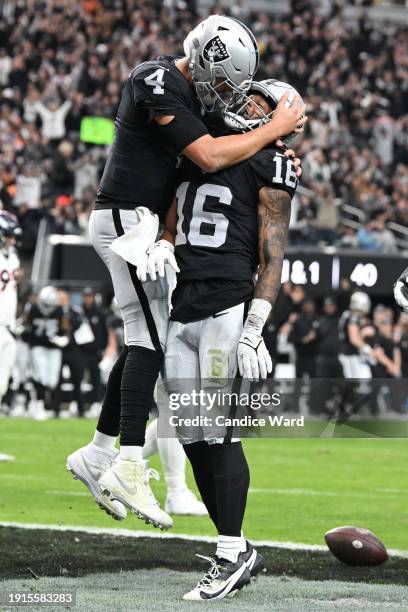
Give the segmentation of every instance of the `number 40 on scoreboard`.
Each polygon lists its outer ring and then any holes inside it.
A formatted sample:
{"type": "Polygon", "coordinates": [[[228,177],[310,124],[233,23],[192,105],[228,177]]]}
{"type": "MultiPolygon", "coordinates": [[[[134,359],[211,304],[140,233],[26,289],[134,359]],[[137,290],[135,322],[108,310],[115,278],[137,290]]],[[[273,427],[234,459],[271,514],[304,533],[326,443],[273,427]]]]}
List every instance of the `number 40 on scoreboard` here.
{"type": "Polygon", "coordinates": [[[391,295],[394,281],[407,265],[406,259],[400,255],[387,256],[374,254],[370,255],[355,252],[351,253],[328,253],[312,251],[301,253],[296,249],[288,249],[282,268],[282,283],[289,281],[295,284],[306,285],[314,294],[339,290],[341,279],[348,279],[355,288],[365,289],[371,293],[381,295],[391,295]]]}

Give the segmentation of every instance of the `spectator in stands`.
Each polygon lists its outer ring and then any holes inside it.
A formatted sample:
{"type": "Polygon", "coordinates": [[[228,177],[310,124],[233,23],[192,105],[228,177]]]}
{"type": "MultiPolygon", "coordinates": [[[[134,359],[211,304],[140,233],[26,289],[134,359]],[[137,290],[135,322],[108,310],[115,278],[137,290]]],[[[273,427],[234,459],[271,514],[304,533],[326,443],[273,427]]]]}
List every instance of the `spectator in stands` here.
{"type": "Polygon", "coordinates": [[[325,243],[328,245],[334,245],[336,241],[337,237],[336,229],[338,225],[338,203],[333,196],[333,194],[325,181],[324,182],[314,183],[314,189],[316,194],[315,201],[317,209],[317,214],[315,223],[316,231],[316,241],[325,243]]]}
{"type": "MultiPolygon", "coordinates": [[[[101,167],[98,156],[104,157],[103,148],[82,144],[79,133],[82,118],[91,115],[114,118],[121,88],[132,66],[151,57],[180,50],[186,33],[198,18],[192,2],[166,4],[144,0],[117,0],[110,2],[67,3],[56,0],[41,2],[0,3],[0,180],[7,176],[7,186],[0,196],[4,206],[15,206],[16,182],[28,160],[35,163],[41,184],[39,208],[52,208],[56,195],[70,195],[82,201],[84,214],[92,202],[101,167]],[[71,144],[71,151],[64,145],[55,156],[54,145],[66,140],[71,144]],[[92,193],[91,198],[82,194],[89,188],[92,193]]],[[[379,206],[385,206],[395,222],[407,224],[408,118],[406,110],[408,35],[403,25],[384,25],[364,20],[351,24],[342,15],[342,4],[327,2],[323,10],[310,0],[301,0],[287,16],[251,12],[251,5],[236,4],[231,10],[234,15],[241,15],[256,34],[262,54],[259,79],[270,75],[296,85],[313,110],[306,135],[297,148],[304,161],[302,185],[311,189],[313,195],[301,196],[298,224],[290,234],[297,244],[316,244],[317,239],[330,242],[334,225],[331,194],[346,204],[358,206],[369,214],[379,206]],[[330,223],[320,217],[324,210],[318,203],[319,197],[330,209],[330,223]],[[316,181],[325,185],[327,193],[314,193],[316,181]],[[323,237],[316,228],[331,231],[323,237]]],[[[62,231],[71,231],[68,222],[62,231]]]]}
{"type": "Polygon", "coordinates": [[[40,101],[35,102],[34,108],[40,117],[42,122],[42,132],[44,139],[47,139],[51,144],[58,145],[59,143],[64,137],[66,133],[65,124],[65,119],[72,105],[71,100],[65,100],[61,105],[57,99],[53,98],[46,104],[40,101]]]}
{"type": "Polygon", "coordinates": [[[379,245],[379,250],[383,253],[394,253],[398,251],[394,235],[386,226],[386,220],[388,215],[385,209],[380,209],[372,215],[373,219],[372,224],[373,229],[373,233],[377,240],[379,245]]]}

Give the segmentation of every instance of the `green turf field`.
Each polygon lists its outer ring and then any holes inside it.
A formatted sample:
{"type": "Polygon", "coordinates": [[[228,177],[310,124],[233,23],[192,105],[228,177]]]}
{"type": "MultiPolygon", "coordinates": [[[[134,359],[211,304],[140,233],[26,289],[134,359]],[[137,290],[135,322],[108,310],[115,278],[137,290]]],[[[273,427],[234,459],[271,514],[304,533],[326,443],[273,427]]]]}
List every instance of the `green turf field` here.
{"type": "MultiPolygon", "coordinates": [[[[105,612],[110,609],[119,612],[127,612],[131,610],[140,610],[152,612],[199,612],[209,607],[199,602],[186,602],[181,600],[181,595],[192,587],[201,576],[198,572],[194,573],[183,573],[172,570],[152,569],[110,574],[97,574],[79,578],[42,578],[38,580],[12,580],[4,582],[1,591],[5,602],[7,592],[14,591],[29,593],[71,592],[76,595],[76,606],[63,608],[81,611],[105,612]]],[[[337,581],[320,582],[316,581],[306,581],[281,577],[260,577],[256,583],[246,588],[234,598],[210,603],[210,609],[216,611],[243,611],[254,610],[258,612],[281,611],[297,612],[323,610],[339,610],[353,612],[360,609],[381,612],[385,609],[397,611],[407,610],[408,588],[403,586],[386,587],[381,585],[353,584],[337,581]]],[[[34,608],[26,605],[19,610],[40,610],[38,606],[34,608]]],[[[49,605],[45,609],[50,610],[49,605]]]]}
{"type": "MultiPolygon", "coordinates": [[[[408,445],[406,440],[306,439],[253,439],[245,442],[251,473],[251,487],[245,526],[245,534],[252,539],[288,541],[322,544],[325,531],[335,526],[349,524],[365,526],[375,532],[388,547],[408,551],[408,445]]],[[[29,420],[4,419],[0,419],[0,451],[16,455],[16,463],[0,463],[0,521],[108,527],[124,527],[128,529],[153,529],[132,516],[124,522],[118,523],[103,514],[91,500],[83,485],[72,480],[65,470],[65,456],[90,440],[95,423],[88,420],[34,422],[29,420]]],[[[215,535],[212,526],[207,518],[176,517],[174,532],[215,535]]],[[[164,502],[165,484],[161,482],[152,484],[160,500],[164,502]]],[[[150,464],[160,469],[159,459],[155,457],[150,464]]]]}

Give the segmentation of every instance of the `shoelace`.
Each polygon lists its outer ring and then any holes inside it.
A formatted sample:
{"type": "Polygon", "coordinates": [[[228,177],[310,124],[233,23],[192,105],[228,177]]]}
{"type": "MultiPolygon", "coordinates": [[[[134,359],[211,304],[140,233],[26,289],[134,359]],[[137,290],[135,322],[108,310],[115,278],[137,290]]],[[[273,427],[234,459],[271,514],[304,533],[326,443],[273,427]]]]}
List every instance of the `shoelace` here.
{"type": "Polygon", "coordinates": [[[160,476],[158,472],[153,468],[149,468],[145,470],[145,477],[144,481],[146,486],[146,490],[151,502],[158,506],[159,506],[159,504],[150,486],[149,481],[152,478],[157,481],[160,481],[160,476]]]}
{"type": "Polygon", "coordinates": [[[211,586],[211,583],[219,577],[220,573],[220,566],[215,559],[205,556],[198,554],[195,555],[207,561],[211,564],[210,568],[201,580],[197,583],[197,588],[203,587],[207,587],[211,586]]]}

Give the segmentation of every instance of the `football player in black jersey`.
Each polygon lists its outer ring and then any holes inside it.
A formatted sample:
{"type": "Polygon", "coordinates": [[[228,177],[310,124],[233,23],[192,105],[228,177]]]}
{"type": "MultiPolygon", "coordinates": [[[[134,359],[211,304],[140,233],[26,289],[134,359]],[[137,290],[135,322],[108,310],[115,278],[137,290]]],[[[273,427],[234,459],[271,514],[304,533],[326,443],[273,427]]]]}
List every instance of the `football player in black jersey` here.
{"type": "MultiPolygon", "coordinates": [[[[179,272],[172,298],[172,309],[165,360],[165,372],[169,393],[191,392],[191,380],[197,381],[204,391],[211,393],[235,377],[238,367],[243,377],[253,380],[266,377],[271,368],[271,360],[262,337],[262,330],[278,294],[292,200],[298,181],[294,164],[275,146],[271,145],[235,166],[210,174],[203,173],[202,169],[188,160],[182,164],[175,203],[168,215],[168,228],[161,238],[172,241],[171,216],[177,206],[177,223],[175,251],[179,272]],[[254,275],[258,269],[258,277],[254,286],[254,275]]],[[[241,531],[249,483],[249,471],[240,440],[212,419],[201,427],[178,426],[178,435],[190,460],[200,493],[218,532],[217,550],[209,571],[193,590],[183,597],[188,600],[220,599],[248,582],[262,567],[262,558],[244,538],[241,531]]],[[[236,117],[229,115],[229,125],[253,127],[256,121],[268,121],[282,92],[273,80],[252,84],[251,95],[236,117]]],[[[203,412],[190,406],[177,411],[179,417],[193,417],[203,412]]]]}
{"type": "Polygon", "coordinates": [[[358,379],[371,378],[371,371],[369,363],[375,364],[375,359],[373,350],[369,344],[365,340],[363,331],[365,327],[371,326],[371,322],[369,318],[371,307],[371,301],[369,297],[365,292],[357,291],[351,295],[349,309],[344,312],[340,318],[339,323],[340,352],[339,357],[343,370],[344,377],[347,379],[358,379]]]}
{"type": "Polygon", "coordinates": [[[121,500],[136,515],[161,528],[171,528],[172,520],[158,505],[150,488],[142,451],[153,391],[162,362],[168,320],[166,282],[141,284],[137,277],[135,264],[140,265],[153,241],[157,218],[162,221],[173,196],[178,156],[182,153],[206,172],[214,172],[247,159],[268,144],[295,130],[302,131],[304,104],[299,99],[288,108],[282,100],[270,123],[248,133],[212,138],[202,120],[200,111],[212,111],[225,106],[234,97],[246,93],[258,66],[258,49],[254,37],[247,27],[235,19],[213,15],[197,26],[185,39],[185,58],[165,57],[145,62],[133,69],[125,85],[116,120],[115,139],[106,164],[90,222],[90,240],[110,271],[116,298],[125,324],[126,344],[110,375],[105,398],[93,442],[67,458],[67,468],[92,491],[106,491],[105,509],[115,515],[108,496],[121,500]],[[119,432],[121,448],[119,458],[112,464],[116,457],[115,442],[119,432]]]}
{"type": "Polygon", "coordinates": [[[62,307],[60,305],[57,288],[50,286],[46,286],[40,292],[36,302],[26,311],[24,324],[25,330],[24,336],[30,347],[32,377],[36,395],[35,407],[31,411],[35,419],[41,420],[50,415],[44,410],[55,408],[55,392],[59,383],[62,364],[62,349],[68,345],[69,339],[67,335],[68,329],[68,323],[65,319],[62,307]]]}

